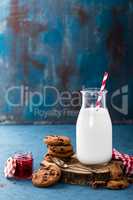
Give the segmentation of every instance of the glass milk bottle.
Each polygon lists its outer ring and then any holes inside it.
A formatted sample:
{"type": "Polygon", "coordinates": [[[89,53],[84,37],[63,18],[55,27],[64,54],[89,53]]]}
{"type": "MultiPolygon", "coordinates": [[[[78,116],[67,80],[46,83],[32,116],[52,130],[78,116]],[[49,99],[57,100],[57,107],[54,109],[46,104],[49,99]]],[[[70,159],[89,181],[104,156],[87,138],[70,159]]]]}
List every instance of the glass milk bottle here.
{"type": "Polygon", "coordinates": [[[77,157],[80,162],[84,164],[91,164],[89,165],[97,164],[102,164],[107,162],[111,160],[112,154],[112,125],[110,117],[108,110],[106,106],[106,98],[107,90],[103,91],[102,97],[101,104],[99,108],[96,107],[96,103],[98,98],[99,93],[99,89],[93,89],[88,89],[81,91],[82,95],[82,106],[79,113],[76,126],[76,149],[77,157]]]}

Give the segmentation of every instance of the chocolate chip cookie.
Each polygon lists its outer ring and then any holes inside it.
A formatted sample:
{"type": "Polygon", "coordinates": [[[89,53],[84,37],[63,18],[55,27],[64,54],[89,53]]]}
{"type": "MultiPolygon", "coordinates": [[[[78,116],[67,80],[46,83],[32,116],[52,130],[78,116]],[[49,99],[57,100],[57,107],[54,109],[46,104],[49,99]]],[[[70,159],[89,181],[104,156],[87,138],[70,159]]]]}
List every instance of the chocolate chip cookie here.
{"type": "Polygon", "coordinates": [[[33,185],[37,187],[47,187],[53,185],[58,182],[61,176],[61,171],[59,167],[56,164],[52,163],[48,163],[46,160],[43,164],[43,166],[38,170],[33,173],[32,180],[33,185]]]}
{"type": "Polygon", "coordinates": [[[70,143],[70,138],[66,136],[62,136],[52,135],[48,135],[50,136],[46,136],[44,139],[44,143],[48,145],[56,145],[54,146],[62,145],[63,146],[71,144],[70,143]]]}
{"type": "Polygon", "coordinates": [[[69,151],[65,153],[60,153],[54,152],[49,149],[48,150],[48,154],[51,156],[61,158],[66,158],[71,156],[75,153],[73,151],[69,151]]]}
{"type": "Polygon", "coordinates": [[[48,149],[53,152],[56,153],[64,153],[65,154],[71,151],[73,151],[73,149],[72,145],[66,145],[64,146],[60,145],[62,146],[48,145],[48,149]]]}
{"type": "Polygon", "coordinates": [[[127,188],[129,184],[127,180],[125,179],[126,180],[122,179],[124,180],[112,180],[108,181],[106,187],[109,189],[122,189],[127,188]]]}
{"type": "Polygon", "coordinates": [[[113,180],[120,179],[120,177],[124,176],[123,175],[123,171],[121,165],[117,163],[113,163],[109,166],[111,177],[113,180]]]}

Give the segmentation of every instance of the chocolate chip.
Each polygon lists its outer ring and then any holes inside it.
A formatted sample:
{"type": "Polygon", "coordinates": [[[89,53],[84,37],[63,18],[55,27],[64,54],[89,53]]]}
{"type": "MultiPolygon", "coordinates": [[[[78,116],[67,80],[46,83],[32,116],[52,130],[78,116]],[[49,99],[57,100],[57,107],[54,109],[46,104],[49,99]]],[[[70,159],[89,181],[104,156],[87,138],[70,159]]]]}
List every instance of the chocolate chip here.
{"type": "Polygon", "coordinates": [[[49,174],[54,176],[56,172],[53,170],[52,170],[49,172],[51,173],[49,174]]]}
{"type": "Polygon", "coordinates": [[[59,141],[61,142],[65,141],[61,138],[59,138],[59,141]]]}

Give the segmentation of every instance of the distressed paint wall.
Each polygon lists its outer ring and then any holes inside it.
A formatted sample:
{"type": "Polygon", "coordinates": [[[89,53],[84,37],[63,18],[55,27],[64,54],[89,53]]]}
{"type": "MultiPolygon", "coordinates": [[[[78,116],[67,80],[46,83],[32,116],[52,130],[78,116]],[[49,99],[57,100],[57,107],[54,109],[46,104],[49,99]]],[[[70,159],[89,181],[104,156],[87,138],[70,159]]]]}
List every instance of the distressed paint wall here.
{"type": "MultiPolygon", "coordinates": [[[[1,0],[0,5],[0,77],[0,116],[1,121],[10,120],[8,121],[25,122],[45,121],[56,122],[71,122],[75,120],[79,106],[75,107],[71,105],[67,106],[62,106],[59,102],[53,106],[45,106],[40,96],[43,92],[45,86],[55,87],[59,92],[64,91],[79,91],[83,86],[88,87],[100,87],[103,72],[107,69],[110,73],[110,78],[108,82],[109,95],[108,104],[113,121],[132,122],[133,117],[132,98],[132,91],[133,61],[132,57],[133,45],[133,0],[127,0],[97,1],[89,0],[37,0],[1,0]],[[116,99],[114,96],[113,107],[111,104],[111,96],[117,88],[118,89],[124,86],[123,91],[128,94],[128,113],[118,107],[122,104],[121,95],[119,95],[119,90],[116,93],[116,99]],[[20,103],[20,96],[24,103],[20,106],[16,106],[10,105],[5,98],[10,88],[9,101],[13,103],[20,103]],[[32,96],[34,104],[32,109],[30,103],[27,103],[32,96]],[[10,89],[15,86],[21,86],[21,94],[18,88],[10,89]],[[36,112],[36,107],[40,111],[36,112]],[[75,112],[71,113],[72,109],[75,112]]],[[[54,102],[56,94],[51,88],[44,96],[47,102],[54,102]]],[[[67,105],[70,100],[63,100],[63,102],[67,101],[67,105]]],[[[125,104],[123,109],[127,109],[125,104]]],[[[71,97],[75,98],[74,93],[71,97]]]]}

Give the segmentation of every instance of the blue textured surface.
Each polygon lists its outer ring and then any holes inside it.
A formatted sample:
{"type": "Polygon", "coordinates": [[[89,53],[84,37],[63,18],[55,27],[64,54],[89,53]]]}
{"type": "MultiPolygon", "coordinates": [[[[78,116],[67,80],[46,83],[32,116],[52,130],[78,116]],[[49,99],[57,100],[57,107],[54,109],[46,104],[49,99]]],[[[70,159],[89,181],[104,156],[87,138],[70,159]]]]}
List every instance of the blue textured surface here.
{"type": "MultiPolygon", "coordinates": [[[[49,134],[62,134],[70,136],[73,144],[75,148],[75,126],[65,125],[67,126],[1,126],[0,129],[0,200],[27,200],[25,199],[34,200],[57,200],[55,199],[62,200],[87,200],[85,199],[94,200],[102,200],[106,199],[111,200],[133,200],[133,185],[126,189],[118,191],[114,191],[103,189],[94,190],[86,186],[82,186],[72,185],[60,183],[50,188],[45,189],[41,189],[33,187],[30,181],[10,181],[5,179],[3,175],[3,169],[4,161],[12,154],[17,151],[23,150],[24,151],[32,151],[34,156],[34,169],[38,168],[41,160],[46,149],[43,144],[42,140],[43,140],[44,135],[49,134]]],[[[114,147],[118,149],[127,153],[133,153],[133,126],[114,126],[113,131],[114,147]]]]}
{"type": "MultiPolygon", "coordinates": [[[[68,99],[69,106],[63,106],[59,101],[54,105],[50,107],[46,106],[42,100],[38,101],[40,96],[36,93],[32,100],[34,103],[31,110],[31,102],[32,92],[39,92],[43,95],[43,86],[51,86],[56,88],[59,92],[64,91],[79,91],[83,86],[88,87],[100,87],[102,77],[105,70],[110,71],[110,79],[108,85],[109,93],[108,104],[113,120],[124,122],[128,120],[133,120],[132,95],[132,91],[133,81],[132,77],[133,71],[133,61],[132,57],[133,45],[133,0],[99,0],[38,0],[1,0],[0,3],[0,89],[0,121],[7,120],[19,123],[39,121],[49,120],[54,122],[63,121],[67,123],[76,119],[77,113],[72,117],[69,115],[62,115],[61,110],[72,110],[78,109],[78,106],[73,106],[68,99]],[[120,111],[121,105],[121,95],[117,95],[114,99],[114,103],[119,109],[111,105],[111,96],[115,90],[120,88],[125,85],[129,86],[129,111],[126,116],[120,111]],[[20,101],[20,90],[9,92],[9,102],[22,104],[15,107],[6,100],[7,89],[14,86],[29,87],[29,96],[26,96],[26,88],[23,93],[21,90],[23,102],[20,101]],[[45,113],[42,117],[41,111],[50,111],[54,114],[55,109],[61,113],[61,116],[46,116],[45,113]]],[[[55,101],[56,95],[53,90],[53,95],[44,95],[48,101],[55,101]]]]}

